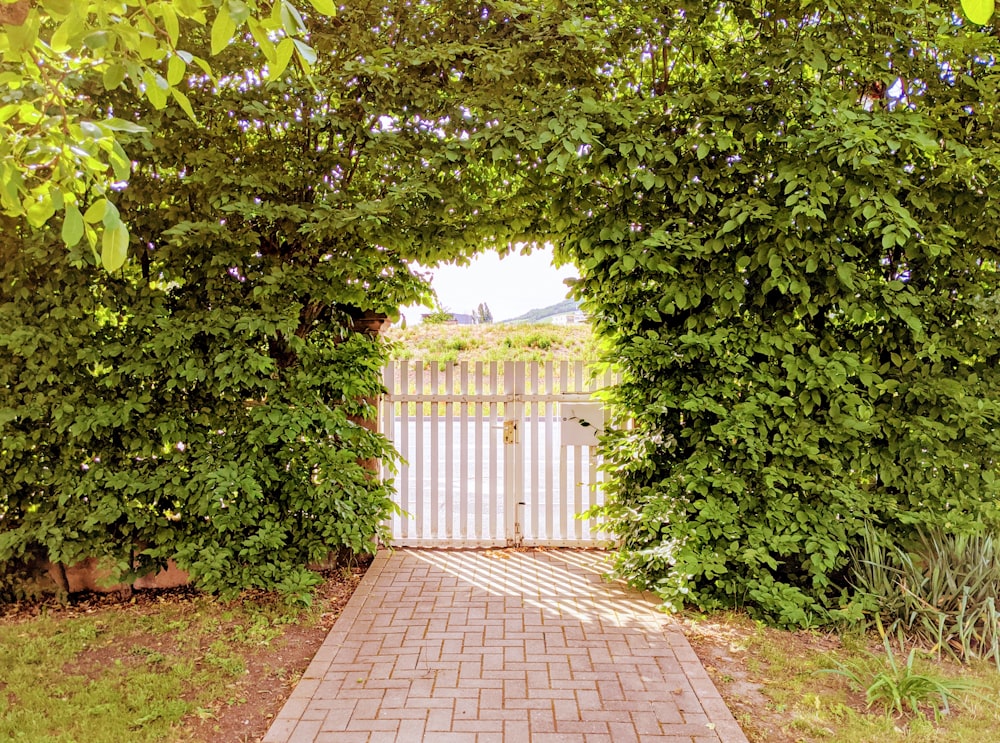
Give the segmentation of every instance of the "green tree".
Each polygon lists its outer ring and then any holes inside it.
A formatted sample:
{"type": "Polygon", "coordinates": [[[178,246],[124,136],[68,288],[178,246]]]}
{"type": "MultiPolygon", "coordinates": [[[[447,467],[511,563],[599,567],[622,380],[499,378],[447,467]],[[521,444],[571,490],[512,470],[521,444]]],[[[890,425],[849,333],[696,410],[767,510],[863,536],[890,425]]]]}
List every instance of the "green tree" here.
{"type": "Polygon", "coordinates": [[[555,212],[570,226],[560,249],[582,269],[576,291],[625,375],[616,400],[635,425],[607,441],[610,503],[605,512],[622,541],[621,570],[675,604],[689,599],[703,607],[746,606],[787,624],[821,620],[839,605],[846,553],[869,521],[887,538],[903,538],[923,523],[963,531],[996,521],[1000,349],[995,332],[1000,182],[992,123],[1000,112],[996,37],[960,22],[949,3],[899,2],[819,4],[795,1],[766,4],[730,2],[665,11],[631,3],[614,19],[630,36],[617,38],[606,87],[585,115],[603,131],[580,165],[571,164],[555,212]]]}
{"type": "MultiPolygon", "coordinates": [[[[126,260],[129,233],[114,204],[114,190],[130,178],[131,161],[123,146],[131,135],[142,131],[143,123],[96,110],[94,103],[101,93],[124,86],[159,111],[171,103],[180,107],[192,120],[198,119],[182,83],[190,77],[214,76],[208,59],[244,33],[252,38],[272,80],[279,78],[293,58],[308,72],[317,55],[305,40],[306,20],[292,1],[260,2],[250,0],[5,0],[0,5],[0,184],[0,207],[6,215],[24,218],[31,226],[42,227],[58,213],[64,217],[63,241],[71,246],[86,237],[92,249],[101,246],[101,261],[112,271],[126,260]],[[193,29],[210,29],[211,48],[194,53],[193,29]],[[91,205],[90,219],[85,220],[79,207],[86,202],[91,205]]],[[[310,0],[310,11],[331,16],[337,11],[332,0],[310,0]]]]}
{"type": "MultiPolygon", "coordinates": [[[[123,572],[151,570],[172,556],[206,588],[228,591],[251,585],[302,594],[315,579],[304,568],[336,549],[371,550],[392,507],[389,487],[361,465],[364,460],[393,457],[384,439],[358,423],[380,388],[383,347],[351,327],[367,310],[389,313],[429,293],[425,280],[409,270],[410,261],[464,260],[489,238],[504,246],[531,226],[516,202],[516,181],[500,182],[488,145],[501,93],[514,77],[542,88],[552,47],[570,56],[556,17],[519,19],[462,2],[344,8],[335,19],[309,18],[310,39],[318,55],[311,79],[292,73],[268,82],[254,43],[241,38],[212,58],[215,77],[189,76],[179,84],[199,119],[196,123],[175,98],[158,107],[124,89],[94,90],[95,111],[145,125],[129,145],[136,158],[128,187],[116,196],[115,214],[130,225],[134,261],[108,273],[81,240],[61,249],[58,224],[36,229],[5,215],[0,238],[0,563],[36,555],[67,563],[96,554],[123,572]]],[[[80,194],[84,222],[107,215],[103,198],[80,194]]],[[[208,56],[212,40],[196,30],[188,37],[194,54],[208,56]]]]}

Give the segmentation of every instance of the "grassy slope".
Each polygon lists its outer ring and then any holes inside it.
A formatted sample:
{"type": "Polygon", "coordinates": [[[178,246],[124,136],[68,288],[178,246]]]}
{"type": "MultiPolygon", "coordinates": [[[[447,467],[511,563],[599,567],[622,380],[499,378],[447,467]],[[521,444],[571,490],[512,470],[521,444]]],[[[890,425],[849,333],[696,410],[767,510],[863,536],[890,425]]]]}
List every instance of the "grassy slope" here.
{"type": "Polygon", "coordinates": [[[474,326],[442,325],[419,325],[404,329],[393,328],[386,335],[386,339],[396,344],[393,356],[398,359],[415,359],[448,363],[502,361],[595,360],[598,354],[596,344],[589,326],[559,326],[550,324],[508,325],[491,324],[474,326]]]}

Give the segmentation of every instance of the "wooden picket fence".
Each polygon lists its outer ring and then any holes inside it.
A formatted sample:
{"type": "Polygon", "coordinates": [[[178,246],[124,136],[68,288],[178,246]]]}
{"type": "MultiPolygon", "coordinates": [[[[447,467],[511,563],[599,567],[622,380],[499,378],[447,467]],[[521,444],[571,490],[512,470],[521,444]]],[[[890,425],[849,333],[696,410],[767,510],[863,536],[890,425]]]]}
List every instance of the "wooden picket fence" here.
{"type": "Polygon", "coordinates": [[[394,545],[460,547],[509,545],[598,546],[608,539],[591,520],[576,516],[603,501],[596,440],[580,442],[601,427],[600,406],[592,402],[594,392],[614,382],[610,373],[592,379],[583,362],[482,362],[454,364],[404,360],[392,362],[383,370],[387,392],[380,405],[380,430],[393,442],[403,459],[395,476],[386,465],[382,476],[394,481],[403,515],[392,518],[391,529],[394,545]]]}

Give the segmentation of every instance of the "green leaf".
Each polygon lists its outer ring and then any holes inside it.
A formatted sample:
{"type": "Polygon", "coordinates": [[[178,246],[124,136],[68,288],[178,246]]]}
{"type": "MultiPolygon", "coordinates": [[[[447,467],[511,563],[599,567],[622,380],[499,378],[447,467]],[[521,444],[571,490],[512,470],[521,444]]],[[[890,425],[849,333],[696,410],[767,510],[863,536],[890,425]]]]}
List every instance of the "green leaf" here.
{"type": "Polygon", "coordinates": [[[113,169],[116,181],[125,182],[131,174],[132,165],[126,154],[118,142],[114,141],[109,159],[113,169]]]}
{"type": "Polygon", "coordinates": [[[49,44],[53,51],[61,54],[67,52],[71,47],[70,38],[76,34],[83,27],[78,16],[73,16],[62,23],[52,35],[49,44]]]}
{"type": "Polygon", "coordinates": [[[279,14],[282,27],[287,34],[294,36],[304,32],[305,30],[305,25],[300,13],[294,5],[288,0],[280,0],[279,6],[279,14]]]}
{"type": "Polygon", "coordinates": [[[995,0],[961,0],[961,6],[968,20],[978,25],[985,25],[990,22],[995,10],[995,0]]]}
{"type": "Polygon", "coordinates": [[[167,83],[166,79],[160,75],[147,70],[143,77],[146,97],[157,110],[162,110],[166,105],[168,98],[167,92],[170,87],[167,83]]]}
{"type": "Polygon", "coordinates": [[[331,0],[310,0],[310,2],[317,12],[327,16],[334,16],[337,12],[336,4],[331,0]]]}
{"type": "Polygon", "coordinates": [[[37,228],[43,226],[55,214],[55,206],[50,198],[44,197],[32,201],[25,211],[29,224],[37,228]]]}
{"type": "Polygon", "coordinates": [[[93,32],[85,37],[83,41],[84,46],[95,51],[105,48],[108,44],[110,40],[110,35],[108,31],[103,30],[93,32]]]}
{"type": "Polygon", "coordinates": [[[175,86],[183,80],[187,66],[181,58],[175,55],[170,57],[168,64],[167,74],[166,79],[171,86],[175,86]]]}
{"type": "Polygon", "coordinates": [[[236,25],[231,17],[228,4],[223,4],[219,9],[211,28],[211,55],[216,55],[228,46],[236,30],[236,25]]]}
{"type": "Polygon", "coordinates": [[[105,227],[109,229],[120,223],[120,214],[118,208],[112,202],[108,201],[105,205],[105,210],[102,218],[102,222],[105,227]]]}
{"type": "Polygon", "coordinates": [[[119,221],[114,227],[105,229],[103,237],[101,258],[102,264],[109,273],[122,267],[126,261],[128,253],[129,233],[125,224],[119,221]]]}
{"type": "Polygon", "coordinates": [[[251,11],[247,4],[241,0],[228,0],[228,8],[230,17],[237,27],[241,25],[250,17],[251,11]]]}
{"type": "Polygon", "coordinates": [[[78,207],[72,203],[66,203],[64,211],[64,217],[61,234],[63,242],[69,247],[75,246],[83,236],[85,229],[85,225],[83,217],[78,207]]]}
{"type": "Polygon", "coordinates": [[[84,220],[88,223],[93,224],[102,221],[109,204],[107,200],[102,198],[94,201],[84,214],[84,220]]]}
{"type": "Polygon", "coordinates": [[[107,90],[112,90],[118,88],[125,79],[126,71],[125,67],[120,64],[110,64],[104,71],[102,77],[103,86],[107,90]]]}
{"type": "Polygon", "coordinates": [[[188,97],[181,91],[176,89],[172,89],[171,94],[174,99],[191,120],[197,123],[198,120],[188,97]]]}
{"type": "Polygon", "coordinates": [[[852,290],[855,288],[853,277],[853,270],[851,265],[846,263],[842,263],[837,266],[836,272],[837,271],[838,278],[843,285],[852,290]]]}
{"type": "Polygon", "coordinates": [[[160,4],[160,11],[164,26],[171,44],[176,47],[180,35],[179,20],[176,12],[170,3],[165,2],[160,4]]]}
{"type": "Polygon", "coordinates": [[[149,130],[145,127],[134,122],[118,118],[111,118],[100,122],[103,127],[112,131],[118,131],[132,133],[144,133],[149,130]]]}
{"type": "Polygon", "coordinates": [[[279,42],[276,48],[276,60],[273,65],[269,65],[269,69],[268,80],[272,82],[280,77],[285,70],[294,52],[295,48],[292,39],[286,37],[279,42]]]}
{"type": "Polygon", "coordinates": [[[64,17],[72,12],[74,5],[74,0],[44,0],[43,6],[49,13],[55,17],[64,17]]]}
{"type": "Polygon", "coordinates": [[[297,39],[293,39],[293,42],[298,53],[300,59],[304,67],[308,68],[315,64],[317,57],[316,52],[307,44],[297,39]]]}
{"type": "Polygon", "coordinates": [[[267,61],[269,65],[273,65],[276,59],[275,45],[269,37],[267,29],[257,20],[252,17],[248,21],[248,26],[254,39],[267,61]]]}

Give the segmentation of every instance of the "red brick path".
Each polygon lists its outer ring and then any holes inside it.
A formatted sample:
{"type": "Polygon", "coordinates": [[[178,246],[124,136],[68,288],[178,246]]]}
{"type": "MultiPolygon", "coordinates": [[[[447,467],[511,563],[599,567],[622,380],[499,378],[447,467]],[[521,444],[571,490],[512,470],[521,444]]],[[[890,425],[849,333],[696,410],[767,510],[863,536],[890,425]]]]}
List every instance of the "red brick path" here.
{"type": "Polygon", "coordinates": [[[630,743],[747,743],[744,736],[680,630],[645,596],[602,578],[604,554],[590,551],[403,551],[380,552],[344,612],[264,739],[264,743],[348,742],[451,743],[630,743]]]}

